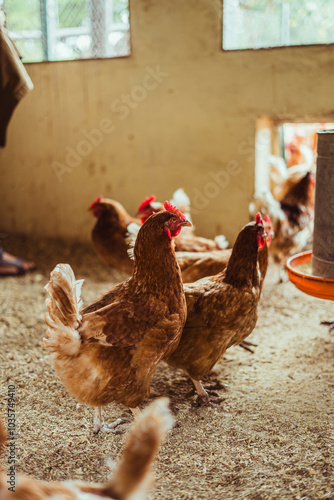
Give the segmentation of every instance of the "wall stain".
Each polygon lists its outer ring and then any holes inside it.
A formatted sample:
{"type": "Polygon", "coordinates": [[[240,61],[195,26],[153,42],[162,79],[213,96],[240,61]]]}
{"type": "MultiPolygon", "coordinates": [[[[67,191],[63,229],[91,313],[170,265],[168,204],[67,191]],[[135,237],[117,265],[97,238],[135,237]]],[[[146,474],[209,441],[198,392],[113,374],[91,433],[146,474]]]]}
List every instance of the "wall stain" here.
{"type": "Polygon", "coordinates": [[[95,164],[91,162],[92,163],[89,163],[88,167],[88,171],[89,175],[94,176],[96,172],[96,168],[95,164]]]}

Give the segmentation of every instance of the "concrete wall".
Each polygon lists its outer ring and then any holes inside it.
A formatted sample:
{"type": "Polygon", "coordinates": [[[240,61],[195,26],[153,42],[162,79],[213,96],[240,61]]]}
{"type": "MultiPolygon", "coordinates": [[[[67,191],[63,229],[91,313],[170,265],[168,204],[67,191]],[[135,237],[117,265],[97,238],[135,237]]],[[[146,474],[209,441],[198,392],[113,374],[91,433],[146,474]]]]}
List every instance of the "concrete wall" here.
{"type": "Polygon", "coordinates": [[[253,51],[225,52],[221,51],[221,14],[216,0],[131,0],[131,28],[132,56],[118,59],[31,64],[26,66],[36,88],[19,105],[9,126],[7,147],[0,153],[0,193],[0,231],[88,239],[93,220],[85,209],[99,194],[119,200],[132,214],[145,196],[155,193],[159,200],[165,200],[176,188],[183,186],[193,200],[195,222],[199,234],[210,236],[223,231],[232,242],[239,228],[248,221],[248,204],[254,191],[255,139],[257,117],[267,116],[275,119],[314,116],[327,116],[334,112],[334,46],[303,47],[253,51]]]}

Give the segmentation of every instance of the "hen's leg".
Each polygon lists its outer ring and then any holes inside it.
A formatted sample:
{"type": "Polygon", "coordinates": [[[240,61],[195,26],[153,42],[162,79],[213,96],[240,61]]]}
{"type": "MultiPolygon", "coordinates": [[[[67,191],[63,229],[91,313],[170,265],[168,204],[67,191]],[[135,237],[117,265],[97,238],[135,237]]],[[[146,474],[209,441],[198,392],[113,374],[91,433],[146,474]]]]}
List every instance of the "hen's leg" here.
{"type": "MultiPolygon", "coordinates": [[[[196,391],[198,395],[195,405],[196,406],[208,406],[216,408],[221,408],[216,404],[212,403],[210,400],[209,394],[205,389],[202,384],[201,380],[196,380],[192,378],[191,379],[195,387],[196,391]]],[[[225,398],[218,398],[214,400],[217,402],[215,403],[219,403],[225,400],[223,399],[225,398]]],[[[217,396],[217,394],[213,392],[211,393],[216,396],[217,396]]]]}
{"type": "Polygon", "coordinates": [[[93,433],[98,433],[101,428],[103,424],[102,418],[102,414],[101,407],[96,407],[94,408],[95,412],[93,420],[93,433]]]}
{"type": "Polygon", "coordinates": [[[195,406],[212,406],[212,403],[210,402],[210,398],[208,393],[203,386],[201,380],[196,380],[191,378],[192,381],[195,387],[197,394],[198,394],[195,406]]]}
{"type": "Polygon", "coordinates": [[[204,388],[202,384],[201,380],[196,380],[191,378],[192,381],[194,385],[199,398],[203,399],[204,400],[209,401],[209,396],[207,392],[204,388]]]}
{"type": "MultiPolygon", "coordinates": [[[[215,408],[219,407],[218,406],[212,403],[211,403],[209,394],[208,393],[204,388],[201,380],[196,380],[192,378],[193,379],[191,379],[195,387],[197,394],[198,394],[197,399],[194,405],[195,406],[211,406],[215,408]]],[[[211,393],[215,396],[219,395],[214,392],[211,393]]],[[[222,400],[218,399],[216,400],[218,403],[222,400]]]]}
{"type": "Polygon", "coordinates": [[[101,406],[97,406],[99,407],[95,407],[95,413],[93,421],[93,433],[97,434],[99,431],[104,432],[115,432],[115,427],[122,423],[122,419],[118,419],[113,422],[109,424],[104,423],[103,419],[102,418],[102,411],[101,406]]]}

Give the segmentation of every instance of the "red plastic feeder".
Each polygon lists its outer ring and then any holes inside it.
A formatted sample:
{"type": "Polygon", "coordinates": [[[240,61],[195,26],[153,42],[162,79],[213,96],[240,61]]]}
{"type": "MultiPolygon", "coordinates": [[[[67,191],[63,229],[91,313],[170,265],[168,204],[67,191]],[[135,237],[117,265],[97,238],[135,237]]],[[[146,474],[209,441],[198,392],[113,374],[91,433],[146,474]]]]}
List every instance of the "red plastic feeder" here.
{"type": "Polygon", "coordinates": [[[325,278],[312,275],[304,272],[298,271],[297,267],[312,260],[312,251],[307,251],[290,257],[287,263],[287,271],[289,279],[298,289],[307,294],[315,297],[330,300],[334,300],[334,279],[325,278]]]}

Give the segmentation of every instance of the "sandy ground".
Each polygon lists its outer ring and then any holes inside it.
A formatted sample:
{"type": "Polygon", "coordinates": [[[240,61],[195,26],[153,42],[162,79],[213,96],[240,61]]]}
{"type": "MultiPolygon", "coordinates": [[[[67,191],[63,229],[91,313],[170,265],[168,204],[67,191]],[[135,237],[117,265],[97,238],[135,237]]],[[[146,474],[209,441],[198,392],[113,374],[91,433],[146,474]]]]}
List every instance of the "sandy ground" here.
{"type": "MultiPolygon", "coordinates": [[[[333,370],[334,334],[319,324],[321,320],[334,318],[333,303],[304,295],[290,284],[277,285],[277,269],[272,267],[266,280],[256,329],[249,339],[258,345],[253,355],[238,347],[231,348],[217,365],[205,384],[209,386],[220,380],[226,385],[226,391],[219,391],[224,400],[220,410],[209,408],[193,408],[194,393],[188,377],[180,371],[174,371],[163,364],[159,366],[152,381],[151,399],[168,394],[177,423],[158,456],[155,466],[156,483],[150,498],[161,499],[334,499],[333,448],[333,370]]],[[[82,479],[103,483],[108,477],[107,458],[116,459],[121,449],[124,435],[104,434],[95,436],[92,432],[92,410],[79,404],[67,394],[52,369],[49,356],[41,349],[41,342],[46,330],[44,319],[46,293],[43,288],[54,265],[59,262],[70,262],[78,278],[85,278],[83,297],[85,305],[123,278],[122,274],[110,270],[100,263],[89,245],[70,244],[59,241],[28,241],[23,238],[13,237],[6,240],[5,249],[35,260],[39,266],[38,271],[20,278],[4,278],[0,279],[1,411],[7,411],[7,385],[15,384],[17,427],[16,456],[19,462],[19,470],[36,478],[48,480],[82,479]]],[[[110,405],[103,410],[107,422],[122,416],[126,422],[121,428],[126,432],[134,418],[128,409],[119,405],[110,405]]]]}

